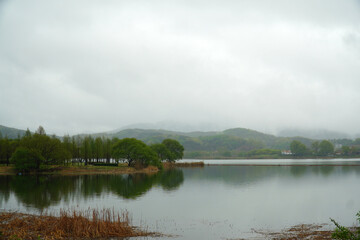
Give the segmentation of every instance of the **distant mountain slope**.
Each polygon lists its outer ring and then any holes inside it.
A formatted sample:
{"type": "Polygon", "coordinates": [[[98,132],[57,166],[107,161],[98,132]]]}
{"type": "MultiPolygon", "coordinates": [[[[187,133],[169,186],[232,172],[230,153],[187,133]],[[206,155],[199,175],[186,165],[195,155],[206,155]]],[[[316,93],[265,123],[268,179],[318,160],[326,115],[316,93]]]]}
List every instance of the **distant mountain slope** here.
{"type": "Polygon", "coordinates": [[[230,129],[223,131],[224,134],[234,136],[240,137],[246,139],[251,139],[255,140],[262,141],[268,145],[269,144],[273,141],[275,141],[279,138],[273,135],[263,133],[253,130],[242,128],[232,128],[234,129],[230,129]]]}
{"type": "Polygon", "coordinates": [[[10,139],[14,139],[20,137],[18,136],[22,137],[25,133],[27,131],[14,128],[7,127],[2,125],[0,125],[0,130],[2,137],[8,137],[10,139]]]}
{"type": "Polygon", "coordinates": [[[310,146],[313,140],[299,137],[290,138],[282,137],[277,137],[273,135],[267,134],[252,130],[243,128],[233,128],[235,129],[230,129],[220,132],[177,132],[165,130],[143,129],[128,129],[119,131],[115,133],[112,133],[105,135],[112,138],[116,137],[120,139],[125,138],[136,138],[142,140],[148,144],[161,142],[163,139],[170,138],[176,139],[184,146],[187,151],[245,151],[249,151],[255,149],[267,148],[280,149],[289,149],[291,141],[295,139],[300,141],[309,146],[310,146]]]}
{"type": "MultiPolygon", "coordinates": [[[[82,134],[76,135],[82,137],[88,135],[95,137],[102,137],[117,138],[121,139],[126,138],[136,138],[141,140],[148,144],[158,143],[167,138],[177,139],[184,147],[186,151],[226,152],[227,151],[239,152],[250,151],[256,149],[268,148],[275,149],[288,149],[292,140],[298,140],[310,147],[311,144],[314,140],[308,138],[298,137],[279,137],[269,134],[262,133],[254,130],[242,128],[234,128],[223,131],[217,131],[203,132],[199,131],[193,132],[183,132],[155,129],[127,129],[115,132],[114,131],[102,133],[88,134],[82,134]]],[[[0,130],[4,138],[6,135],[10,138],[17,138],[19,134],[22,137],[26,131],[13,128],[9,128],[4,126],[0,126],[0,130]]]]}
{"type": "Polygon", "coordinates": [[[259,141],[263,143],[265,147],[269,148],[278,149],[289,149],[289,146],[292,140],[298,140],[304,143],[305,145],[310,146],[313,141],[312,139],[301,137],[278,137],[274,135],[262,133],[254,130],[242,128],[232,128],[234,129],[229,129],[222,132],[225,134],[240,137],[245,139],[259,141]]]}
{"type": "Polygon", "coordinates": [[[144,139],[153,137],[161,135],[161,136],[178,135],[182,135],[182,133],[178,132],[169,131],[165,130],[145,129],[126,129],[115,133],[110,134],[109,136],[114,137],[116,137],[120,139],[123,138],[133,138],[144,139]]]}

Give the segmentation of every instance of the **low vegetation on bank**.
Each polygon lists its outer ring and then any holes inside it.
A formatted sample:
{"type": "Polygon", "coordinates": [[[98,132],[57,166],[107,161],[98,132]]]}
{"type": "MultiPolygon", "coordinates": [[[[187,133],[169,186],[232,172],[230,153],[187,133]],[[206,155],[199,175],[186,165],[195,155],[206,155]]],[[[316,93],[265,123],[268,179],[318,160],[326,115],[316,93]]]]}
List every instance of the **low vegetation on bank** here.
{"type": "Polygon", "coordinates": [[[263,230],[254,230],[254,232],[264,237],[264,239],[281,240],[292,240],[303,239],[326,240],[360,240],[360,212],[356,214],[357,218],[358,226],[349,227],[345,227],[341,225],[333,219],[331,219],[332,223],[336,226],[334,230],[329,230],[328,224],[302,224],[290,227],[278,232],[275,232],[263,230]]]}
{"type": "Polygon", "coordinates": [[[360,240],[360,211],[356,214],[358,226],[356,227],[349,228],[341,225],[339,223],[333,219],[330,220],[335,224],[336,228],[334,232],[332,233],[332,237],[333,239],[344,240],[360,240]]]}
{"type": "Polygon", "coordinates": [[[29,239],[106,239],[146,236],[154,236],[155,233],[145,231],[131,225],[131,221],[127,212],[120,213],[110,209],[89,209],[85,211],[75,210],[61,210],[57,216],[45,214],[39,215],[24,214],[13,212],[0,212],[0,239],[12,239],[16,240],[29,239]]]}

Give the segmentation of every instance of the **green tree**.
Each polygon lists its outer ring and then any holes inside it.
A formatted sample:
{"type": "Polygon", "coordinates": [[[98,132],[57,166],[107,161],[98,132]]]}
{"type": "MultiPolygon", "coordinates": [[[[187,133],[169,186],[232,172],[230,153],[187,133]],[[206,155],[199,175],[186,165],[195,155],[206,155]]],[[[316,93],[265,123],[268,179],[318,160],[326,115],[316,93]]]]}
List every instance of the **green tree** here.
{"type": "Polygon", "coordinates": [[[18,140],[11,140],[6,137],[4,139],[0,139],[0,162],[2,162],[6,164],[7,165],[9,165],[10,161],[10,159],[12,155],[16,149],[18,140]]]}
{"type": "Polygon", "coordinates": [[[24,136],[27,137],[31,137],[32,135],[28,127],[27,129],[24,136]]]}
{"type": "Polygon", "coordinates": [[[45,129],[40,125],[36,131],[37,134],[42,135],[46,135],[45,129]]]}
{"type": "Polygon", "coordinates": [[[71,139],[71,151],[72,159],[75,160],[77,161],[75,162],[79,162],[81,161],[80,146],[83,144],[81,143],[82,139],[78,136],[76,139],[74,136],[71,139]]]}
{"type": "Polygon", "coordinates": [[[342,146],[341,150],[342,154],[342,155],[346,156],[350,155],[351,150],[349,146],[342,146]]]}
{"type": "MultiPolygon", "coordinates": [[[[64,164],[66,161],[71,159],[71,153],[66,149],[64,147],[60,140],[56,138],[52,138],[46,135],[36,133],[32,136],[25,136],[20,140],[19,145],[26,148],[38,151],[45,160],[44,164],[48,165],[55,164],[64,164]]],[[[40,132],[42,133],[46,130],[42,130],[40,132]]]]}
{"type": "Polygon", "coordinates": [[[161,161],[168,159],[171,153],[167,147],[163,144],[153,144],[149,146],[156,152],[158,156],[161,161]]]}
{"type": "Polygon", "coordinates": [[[105,139],[104,137],[103,142],[103,155],[106,160],[106,163],[110,163],[111,155],[111,140],[107,138],[105,139]]]}
{"type": "Polygon", "coordinates": [[[26,172],[34,170],[39,170],[41,166],[45,161],[45,160],[42,156],[39,151],[35,149],[31,149],[23,147],[18,147],[20,148],[17,148],[10,161],[15,165],[15,169],[22,172],[26,172]]]}
{"type": "Polygon", "coordinates": [[[179,159],[182,159],[184,152],[184,148],[178,141],[171,139],[165,139],[162,141],[162,145],[163,143],[169,151],[170,153],[167,158],[168,161],[173,162],[179,159]]]}
{"type": "Polygon", "coordinates": [[[326,140],[324,140],[320,142],[319,147],[319,155],[322,156],[326,156],[330,155],[334,153],[334,147],[332,143],[326,140]]]}
{"type": "MultiPolygon", "coordinates": [[[[72,151],[72,146],[73,148],[72,144],[71,139],[69,135],[65,135],[63,138],[62,144],[64,149],[69,152],[70,156],[71,155],[69,159],[67,160],[71,160],[73,158],[72,151]]],[[[67,161],[66,163],[68,163],[67,161]]]]}
{"type": "Polygon", "coordinates": [[[161,164],[157,156],[156,152],[140,140],[133,138],[125,138],[114,143],[112,155],[116,158],[121,159],[126,159],[129,166],[135,166],[137,163],[143,166],[152,165],[156,166],[161,164]]]}
{"type": "Polygon", "coordinates": [[[308,153],[308,149],[307,148],[304,144],[299,141],[295,140],[293,140],[290,145],[290,149],[293,155],[298,156],[303,156],[307,154],[308,153]]]}
{"type": "Polygon", "coordinates": [[[360,145],[360,138],[356,138],[353,143],[355,145],[360,145]]]}
{"type": "Polygon", "coordinates": [[[81,153],[82,160],[83,158],[85,162],[85,165],[89,165],[88,164],[90,160],[92,155],[91,148],[91,136],[88,136],[84,138],[82,142],[81,153]]]}
{"type": "Polygon", "coordinates": [[[4,155],[5,151],[4,140],[2,139],[0,139],[0,163],[6,162],[5,161],[5,153],[4,155]]]}
{"type": "Polygon", "coordinates": [[[99,160],[103,158],[103,143],[102,138],[98,137],[95,139],[94,146],[94,155],[97,162],[99,162],[99,160]]]}
{"type": "Polygon", "coordinates": [[[311,147],[314,155],[318,155],[319,151],[319,143],[320,142],[316,141],[312,143],[311,147]]]}

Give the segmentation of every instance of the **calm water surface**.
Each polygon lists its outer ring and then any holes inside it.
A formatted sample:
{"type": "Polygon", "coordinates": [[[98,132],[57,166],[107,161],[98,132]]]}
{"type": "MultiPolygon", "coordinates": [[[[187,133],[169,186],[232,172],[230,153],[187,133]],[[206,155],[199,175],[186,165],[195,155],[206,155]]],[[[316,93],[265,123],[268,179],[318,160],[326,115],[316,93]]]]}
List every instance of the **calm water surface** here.
{"type": "MultiPolygon", "coordinates": [[[[330,216],[345,225],[353,225],[356,212],[360,210],[360,165],[360,160],[326,160],[325,165],[321,166],[318,160],[305,160],[306,166],[299,166],[298,161],[260,160],[249,160],[246,164],[257,163],[257,166],[236,166],[234,160],[228,165],[207,165],[203,168],[181,168],[163,172],[149,176],[145,174],[127,175],[52,176],[0,176],[0,208],[25,212],[39,213],[43,210],[56,210],[60,208],[75,207],[83,210],[91,207],[125,209],[131,213],[135,225],[145,226],[150,230],[179,236],[170,239],[230,239],[255,236],[251,229],[267,229],[276,230],[302,223],[330,223],[330,216]],[[266,161],[266,166],[258,161],[266,161]]],[[[205,163],[219,164],[214,160],[209,160],[205,163]]]]}

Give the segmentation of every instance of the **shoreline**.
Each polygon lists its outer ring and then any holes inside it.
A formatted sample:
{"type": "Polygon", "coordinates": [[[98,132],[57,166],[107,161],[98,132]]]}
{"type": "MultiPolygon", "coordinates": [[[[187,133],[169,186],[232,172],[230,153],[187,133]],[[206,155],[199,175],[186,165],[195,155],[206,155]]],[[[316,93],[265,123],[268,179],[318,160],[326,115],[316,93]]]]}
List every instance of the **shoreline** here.
{"type": "MultiPolygon", "coordinates": [[[[17,237],[16,239],[46,239],[60,238],[61,239],[67,238],[76,239],[107,239],[135,237],[159,237],[164,236],[171,237],[175,237],[176,235],[163,234],[159,232],[154,232],[144,227],[140,228],[132,224],[127,211],[120,213],[110,209],[90,209],[83,211],[71,209],[65,210],[61,210],[59,215],[48,214],[48,213],[38,215],[34,214],[4,211],[0,211],[0,240],[3,237],[17,237]],[[95,220],[92,216],[96,216],[95,220]],[[89,228],[90,224],[93,228],[89,228]]],[[[280,230],[262,229],[252,229],[254,236],[234,238],[231,240],[243,240],[266,239],[270,240],[299,239],[331,240],[335,227],[328,224],[317,224],[319,223],[305,224],[300,224],[284,228],[280,230]]],[[[348,228],[352,231],[356,231],[356,228],[348,228]]]]}
{"type": "MultiPolygon", "coordinates": [[[[109,174],[134,174],[138,173],[153,174],[162,170],[154,166],[150,166],[141,169],[137,169],[120,163],[119,166],[95,166],[91,165],[83,166],[49,166],[49,168],[36,172],[30,172],[24,175],[84,175],[109,174]]],[[[167,162],[163,162],[163,169],[165,170],[178,167],[193,167],[216,166],[267,166],[271,167],[278,166],[360,166],[360,164],[352,163],[354,164],[333,164],[325,163],[327,164],[315,163],[300,163],[298,162],[293,164],[287,163],[275,163],[271,164],[263,163],[260,164],[256,163],[240,163],[242,162],[234,163],[205,163],[202,161],[207,160],[209,161],[214,160],[238,160],[243,161],[250,160],[254,161],[259,160],[259,161],[264,160],[314,160],[345,159],[349,160],[354,159],[360,159],[358,158],[332,158],[291,158],[275,159],[271,158],[267,159],[252,159],[246,158],[242,159],[238,158],[216,159],[210,159],[206,158],[202,159],[183,159],[184,161],[189,160],[193,162],[177,162],[173,163],[167,162]]],[[[5,165],[0,165],[0,175],[17,175],[17,173],[12,165],[7,166],[5,165]]]]}
{"type": "Polygon", "coordinates": [[[303,160],[307,159],[310,160],[329,159],[360,159],[360,156],[348,157],[341,156],[335,157],[337,156],[325,157],[292,157],[288,156],[280,157],[266,157],[262,158],[256,157],[214,157],[208,156],[210,157],[192,158],[183,158],[182,160],[228,160],[303,160]]]}
{"type": "MultiPolygon", "coordinates": [[[[141,169],[136,169],[132,167],[124,166],[113,167],[95,166],[87,165],[89,166],[55,166],[46,170],[38,172],[30,172],[25,175],[79,175],[114,174],[125,174],[146,173],[150,174],[152,173],[156,173],[160,171],[157,167],[151,166],[141,169]]],[[[0,166],[0,175],[17,175],[13,166],[0,166]]]]}
{"type": "MultiPolygon", "coordinates": [[[[125,164],[121,164],[118,166],[111,167],[107,166],[94,166],[90,165],[84,166],[52,166],[48,169],[42,171],[36,172],[29,172],[24,175],[61,175],[65,176],[74,175],[86,175],[109,174],[134,174],[139,173],[152,174],[157,173],[161,170],[154,166],[149,166],[145,168],[139,169],[133,168],[135,167],[130,167],[125,164]]],[[[166,170],[171,168],[182,167],[202,167],[206,164],[200,161],[199,162],[187,163],[175,163],[163,162],[163,169],[166,170]]],[[[0,175],[18,175],[13,166],[0,166],[0,175]]]]}
{"type": "Polygon", "coordinates": [[[333,239],[332,238],[332,234],[334,231],[335,226],[329,231],[329,224],[318,224],[314,223],[312,224],[300,224],[285,228],[279,231],[265,230],[252,230],[257,234],[263,239],[279,240],[283,240],[287,239],[289,240],[304,239],[329,240],[333,239]]]}

